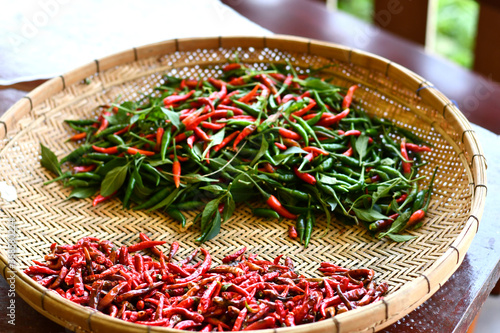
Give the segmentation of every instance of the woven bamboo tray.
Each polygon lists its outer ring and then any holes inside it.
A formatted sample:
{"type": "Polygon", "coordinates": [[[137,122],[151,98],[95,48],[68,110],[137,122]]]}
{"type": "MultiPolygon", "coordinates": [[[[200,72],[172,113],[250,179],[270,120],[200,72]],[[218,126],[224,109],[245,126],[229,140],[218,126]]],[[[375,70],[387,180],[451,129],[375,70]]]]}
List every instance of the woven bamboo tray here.
{"type": "Polygon", "coordinates": [[[199,231],[194,225],[183,231],[178,224],[160,212],[147,213],[143,211],[122,210],[118,198],[92,208],[91,200],[64,200],[71,190],[58,183],[42,186],[43,182],[53,177],[40,165],[39,142],[51,148],[59,158],[73,149],[73,143],[65,142],[72,132],[62,120],[91,117],[97,105],[113,102],[119,94],[124,99],[137,99],[140,92],[151,92],[165,74],[177,76],[205,77],[221,75],[221,66],[237,52],[241,61],[263,69],[270,63],[284,63],[287,58],[299,72],[306,73],[308,67],[318,68],[328,64],[334,65],[323,71],[322,75],[335,78],[334,83],[346,87],[354,83],[361,84],[356,93],[357,102],[370,114],[381,116],[409,129],[434,144],[433,152],[425,155],[429,163],[419,174],[428,176],[420,185],[427,186],[433,168],[439,165],[432,202],[423,227],[411,233],[419,237],[403,244],[374,239],[361,227],[346,227],[335,222],[322,238],[323,228],[315,230],[309,248],[305,250],[296,242],[291,242],[287,236],[288,221],[279,224],[253,217],[246,206],[239,206],[230,222],[223,225],[219,236],[203,245],[218,259],[244,246],[268,260],[279,254],[291,256],[297,264],[297,271],[316,276],[320,261],[332,261],[347,267],[370,267],[376,271],[376,279],[388,281],[391,293],[382,301],[317,323],[277,330],[285,332],[360,332],[380,330],[406,315],[430,297],[457,269],[478,229],[486,194],[485,160],[475,134],[466,119],[457,107],[425,80],[408,70],[378,56],[328,43],[286,36],[268,37],[226,37],[195,39],[178,39],[128,50],[90,63],[45,83],[20,100],[0,120],[0,179],[15,186],[19,198],[12,202],[2,201],[1,237],[4,245],[13,240],[8,231],[16,228],[17,255],[14,262],[4,246],[0,254],[0,270],[5,277],[15,275],[17,293],[39,312],[67,328],[81,332],[165,332],[170,330],[127,323],[76,305],[41,287],[22,272],[34,259],[41,259],[52,243],[67,244],[90,235],[113,241],[118,245],[137,242],[139,232],[146,232],[154,239],[180,242],[182,247],[178,257],[186,255],[199,245],[194,240],[199,231]]]}

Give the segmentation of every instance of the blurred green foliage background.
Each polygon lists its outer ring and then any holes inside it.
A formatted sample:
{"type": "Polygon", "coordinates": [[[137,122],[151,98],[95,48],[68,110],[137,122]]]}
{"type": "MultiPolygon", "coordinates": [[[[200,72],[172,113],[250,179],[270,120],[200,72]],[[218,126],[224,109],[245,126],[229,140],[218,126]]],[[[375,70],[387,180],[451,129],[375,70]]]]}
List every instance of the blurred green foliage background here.
{"type": "MultiPolygon", "coordinates": [[[[443,56],[458,64],[467,68],[471,68],[473,64],[473,53],[479,7],[478,3],[473,0],[437,0],[436,39],[435,38],[434,52],[443,56]]],[[[338,0],[338,5],[339,9],[347,12],[368,22],[372,22],[372,15],[374,7],[373,0],[338,0]]]]}

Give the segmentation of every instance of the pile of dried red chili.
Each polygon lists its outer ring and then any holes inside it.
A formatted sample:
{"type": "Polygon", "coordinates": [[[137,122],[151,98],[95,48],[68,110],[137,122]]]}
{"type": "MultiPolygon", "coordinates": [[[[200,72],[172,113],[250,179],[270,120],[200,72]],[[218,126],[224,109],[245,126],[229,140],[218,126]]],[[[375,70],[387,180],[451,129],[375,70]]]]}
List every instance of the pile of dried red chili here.
{"type": "Polygon", "coordinates": [[[324,214],[329,224],[332,216],[348,225],[363,224],[380,238],[387,237],[397,242],[413,239],[414,235],[400,235],[406,229],[415,229],[421,225],[429,205],[432,187],[419,189],[417,183],[426,176],[419,175],[419,168],[427,163],[420,154],[431,150],[423,139],[385,119],[369,117],[355,99],[358,85],[345,89],[313,75],[310,69],[298,74],[293,66],[271,65],[266,70],[242,63],[230,63],[219,68],[220,78],[195,79],[166,76],[154,91],[134,101],[119,101],[98,107],[95,118],[66,120],[67,128],[75,133],[68,139],[79,144],[74,150],[60,160],[46,147],[42,146],[42,164],[54,173],[65,186],[72,187],[69,198],[86,198],[94,196],[94,206],[113,197],[121,199],[125,208],[163,211],[185,225],[184,211],[204,208],[194,222],[200,225],[201,234],[197,241],[203,242],[214,238],[220,230],[221,221],[229,221],[237,202],[251,202],[266,204],[268,208],[252,209],[255,215],[270,218],[288,218],[296,221],[297,236],[307,247],[315,224],[315,215],[324,214]]]}
{"type": "Polygon", "coordinates": [[[45,256],[45,262],[34,261],[35,265],[23,271],[37,282],[71,301],[100,311],[113,317],[140,324],[206,332],[213,331],[232,331],[287,327],[320,321],[346,311],[378,301],[388,291],[387,283],[375,284],[373,280],[374,272],[370,269],[347,269],[324,261],[319,269],[325,276],[318,278],[306,278],[295,272],[292,259],[279,256],[273,261],[260,260],[254,255],[246,255],[244,248],[222,259],[222,265],[212,267],[212,258],[204,248],[199,249],[205,258],[195,263],[198,249],[184,259],[177,261],[173,260],[179,247],[179,243],[173,242],[167,257],[156,247],[165,243],[161,241],[151,241],[146,235],[140,234],[141,242],[130,246],[117,247],[109,241],[88,237],[83,238],[73,245],[51,245],[51,253],[45,256]],[[159,257],[159,261],[155,261],[149,256],[137,252],[147,249],[159,257]]]}

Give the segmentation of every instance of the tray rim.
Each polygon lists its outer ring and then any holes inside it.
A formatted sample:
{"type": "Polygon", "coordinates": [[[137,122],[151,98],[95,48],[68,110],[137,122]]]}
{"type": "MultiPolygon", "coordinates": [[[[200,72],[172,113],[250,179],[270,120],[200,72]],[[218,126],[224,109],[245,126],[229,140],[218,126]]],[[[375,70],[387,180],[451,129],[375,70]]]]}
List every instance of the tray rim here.
{"type": "MultiPolygon", "coordinates": [[[[334,332],[380,330],[395,322],[424,302],[442,286],[460,265],[478,229],[484,208],[486,193],[486,164],[482,149],[477,137],[469,122],[454,103],[447,98],[428,81],[406,68],[378,55],[332,43],[311,39],[285,35],[271,36],[242,36],[191,38],[173,39],[126,50],[93,61],[57,77],[52,78],[23,97],[0,118],[0,138],[8,138],[8,129],[46,99],[87,77],[117,66],[168,53],[239,46],[243,47],[272,48],[288,51],[308,53],[356,65],[383,73],[417,94],[425,102],[437,110],[442,110],[443,117],[454,120],[456,131],[461,130],[461,139],[471,159],[469,162],[462,150],[459,154],[471,180],[472,201],[469,216],[462,231],[446,251],[420,276],[379,302],[324,321],[290,328],[279,328],[284,332],[321,332],[327,329],[334,332]]],[[[7,270],[16,277],[16,292],[41,314],[58,323],[69,328],[98,332],[118,329],[123,332],[181,332],[176,330],[128,323],[82,307],[61,297],[51,297],[52,292],[38,284],[20,270],[10,268],[4,253],[0,252],[0,269],[5,279],[7,270]],[[60,316],[53,314],[50,309],[60,311],[60,316]]],[[[263,330],[259,332],[270,332],[275,330],[263,330]]]]}

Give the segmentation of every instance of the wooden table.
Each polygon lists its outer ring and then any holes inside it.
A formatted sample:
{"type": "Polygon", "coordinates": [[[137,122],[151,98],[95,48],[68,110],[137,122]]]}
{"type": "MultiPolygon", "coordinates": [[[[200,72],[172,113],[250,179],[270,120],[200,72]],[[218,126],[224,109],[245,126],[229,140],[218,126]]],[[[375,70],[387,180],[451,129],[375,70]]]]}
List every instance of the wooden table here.
{"type": "MultiPolygon", "coordinates": [[[[456,101],[467,118],[472,122],[499,134],[500,130],[500,85],[437,57],[425,53],[422,48],[360,21],[346,14],[328,11],[321,2],[309,0],[222,0],[228,5],[248,18],[275,33],[295,35],[339,43],[383,56],[412,70],[429,80],[448,97],[456,101]]],[[[500,214],[500,207],[495,203],[498,196],[490,183],[485,212],[478,232],[461,266],[451,278],[428,301],[397,323],[387,328],[384,332],[465,332],[478,313],[482,305],[500,277],[500,234],[497,230],[495,221],[500,214]]],[[[50,321],[39,314],[16,296],[16,327],[9,325],[5,313],[0,320],[0,332],[21,332],[26,333],[45,332],[49,333],[66,332],[64,328],[50,321]]],[[[42,81],[17,84],[11,92],[12,101],[0,101],[0,113],[18,97],[42,81]]],[[[0,305],[3,314],[9,301],[7,294],[9,287],[4,279],[0,279],[0,305]]],[[[489,171],[497,166],[489,164],[489,171]]],[[[494,187],[498,188],[498,183],[494,181],[494,187]]]]}

